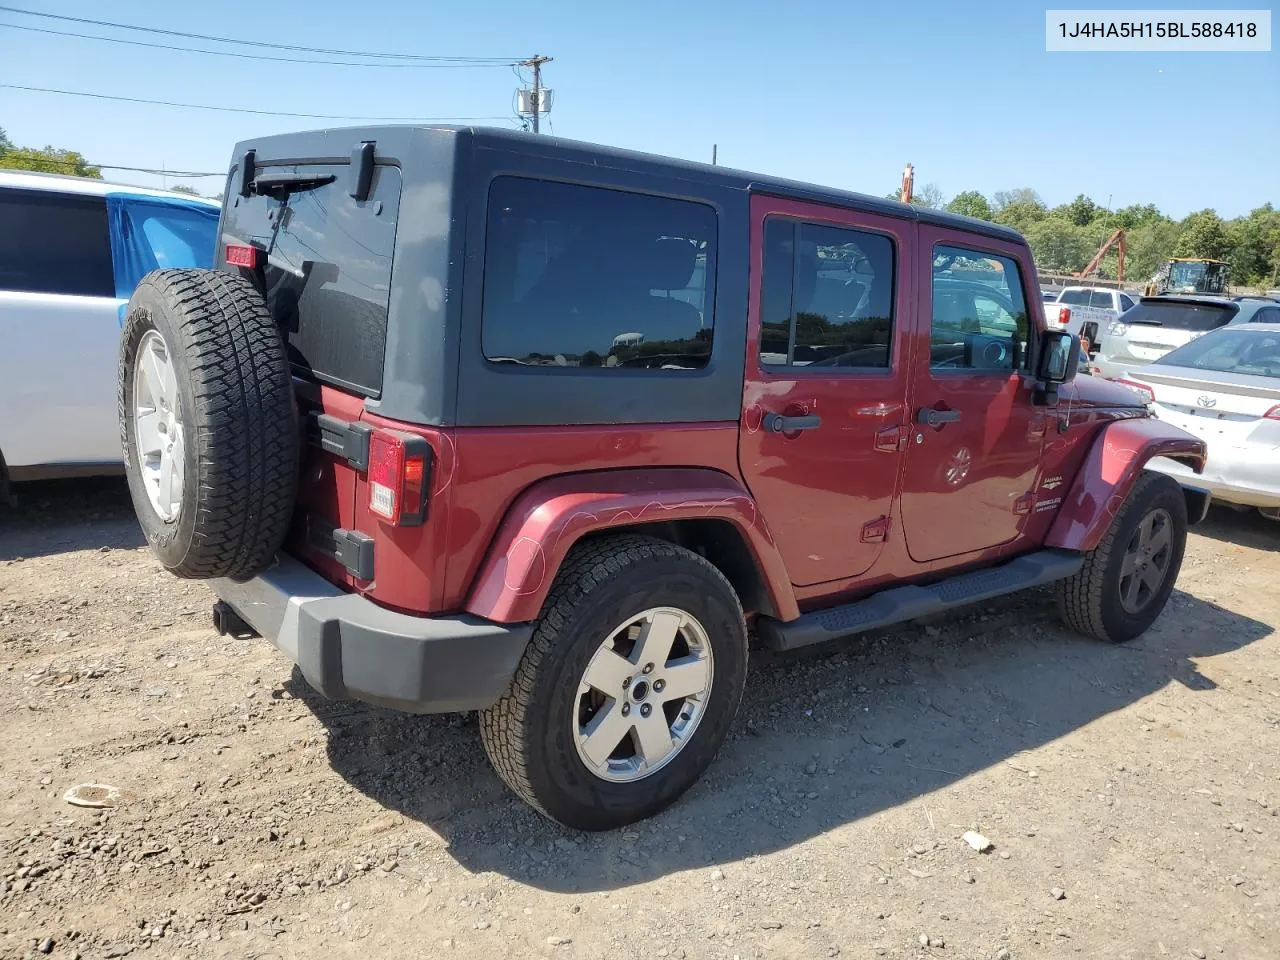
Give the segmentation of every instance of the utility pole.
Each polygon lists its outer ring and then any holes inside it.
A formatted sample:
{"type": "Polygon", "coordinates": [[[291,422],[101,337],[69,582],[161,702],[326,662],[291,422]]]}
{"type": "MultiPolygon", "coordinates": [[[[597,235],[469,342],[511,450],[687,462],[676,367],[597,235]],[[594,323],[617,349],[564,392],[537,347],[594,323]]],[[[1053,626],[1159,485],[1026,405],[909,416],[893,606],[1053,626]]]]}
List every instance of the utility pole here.
{"type": "Polygon", "coordinates": [[[542,65],[552,62],[554,58],[536,55],[528,60],[521,62],[520,66],[529,67],[533,72],[533,89],[531,99],[532,129],[535,134],[540,133],[539,120],[542,109],[542,100],[541,69],[542,65]]]}
{"type": "Polygon", "coordinates": [[[712,155],[711,164],[716,166],[717,162],[718,144],[713,144],[712,155]]]}

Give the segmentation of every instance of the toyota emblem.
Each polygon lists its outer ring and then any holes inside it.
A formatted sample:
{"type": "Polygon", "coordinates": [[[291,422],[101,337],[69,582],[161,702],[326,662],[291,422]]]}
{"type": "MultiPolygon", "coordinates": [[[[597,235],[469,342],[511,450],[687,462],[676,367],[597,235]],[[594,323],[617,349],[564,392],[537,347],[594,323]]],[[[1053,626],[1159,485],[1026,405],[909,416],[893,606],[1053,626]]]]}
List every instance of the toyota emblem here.
{"type": "Polygon", "coordinates": [[[1215,407],[1217,402],[1214,397],[1206,395],[1197,396],[1197,404],[1202,407],[1209,408],[1215,407]]]}

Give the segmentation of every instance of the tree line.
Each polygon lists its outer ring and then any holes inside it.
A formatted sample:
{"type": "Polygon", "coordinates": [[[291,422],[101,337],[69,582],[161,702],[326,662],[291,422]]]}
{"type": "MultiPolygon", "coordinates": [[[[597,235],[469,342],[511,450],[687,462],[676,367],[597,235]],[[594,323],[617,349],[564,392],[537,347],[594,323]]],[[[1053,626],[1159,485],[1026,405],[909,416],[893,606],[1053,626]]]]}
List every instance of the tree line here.
{"type": "MultiPolygon", "coordinates": [[[[4,129],[0,127],[0,168],[102,179],[101,169],[89,163],[80,152],[48,146],[41,148],[15,146],[9,138],[4,129]]],[[[187,185],[174,185],[170,190],[195,196],[202,196],[199,192],[187,185]]]]}
{"type": "MultiPolygon", "coordinates": [[[[1070,202],[1049,208],[1033,188],[997,191],[990,199],[977,190],[963,191],[947,201],[938,188],[930,183],[912,201],[917,204],[1003,224],[1019,231],[1029,240],[1039,270],[1051,272],[1078,272],[1085,267],[1106,239],[1118,228],[1126,230],[1126,280],[1142,281],[1151,277],[1161,262],[1172,257],[1211,258],[1229,262],[1229,282],[1234,285],[1273,286],[1280,284],[1280,214],[1269,201],[1243,216],[1225,220],[1212,209],[1201,209],[1177,221],[1150,204],[1134,204],[1110,211],[1082,193],[1070,202]]],[[[1117,260],[1114,248],[1099,265],[1102,277],[1116,278],[1117,260]]]]}

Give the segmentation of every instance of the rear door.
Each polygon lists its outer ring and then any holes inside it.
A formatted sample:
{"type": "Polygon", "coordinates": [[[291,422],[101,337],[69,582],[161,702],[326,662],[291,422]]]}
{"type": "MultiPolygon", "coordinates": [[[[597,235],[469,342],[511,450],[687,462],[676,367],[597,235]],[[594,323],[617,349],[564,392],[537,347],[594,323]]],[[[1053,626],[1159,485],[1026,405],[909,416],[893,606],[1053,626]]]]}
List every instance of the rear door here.
{"type": "Polygon", "coordinates": [[[0,449],[10,467],[62,464],[118,463],[121,459],[115,399],[119,320],[108,228],[105,198],[9,188],[0,189],[0,359],[0,409],[11,413],[0,422],[0,449]]]}
{"type": "Polygon", "coordinates": [[[245,196],[229,196],[225,204],[218,266],[226,268],[225,245],[257,247],[260,266],[247,271],[264,292],[270,311],[286,336],[289,357],[297,385],[304,436],[299,500],[289,547],[336,583],[363,585],[339,555],[346,555],[345,541],[369,524],[366,509],[357,509],[357,492],[364,481],[360,450],[368,435],[361,422],[366,399],[377,398],[382,390],[393,252],[401,194],[401,174],[398,167],[375,165],[369,200],[358,201],[349,196],[349,166],[322,162],[259,167],[260,188],[245,196]]]}
{"type": "Polygon", "coordinates": [[[916,224],[888,217],[760,196],[752,198],[752,288],[739,456],[742,473],[763,512],[795,585],[809,585],[856,576],[871,568],[888,536],[906,426],[907,355],[903,345],[912,310],[912,284],[899,281],[914,268],[916,224]]]}
{"type": "Polygon", "coordinates": [[[1046,423],[1044,411],[1032,404],[1035,382],[1028,369],[1029,318],[1025,282],[1013,245],[921,225],[916,277],[919,305],[914,339],[920,359],[912,371],[910,409],[913,436],[907,447],[902,494],[902,514],[908,551],[915,562],[927,563],[1006,544],[1016,539],[1031,511],[1046,423]]]}

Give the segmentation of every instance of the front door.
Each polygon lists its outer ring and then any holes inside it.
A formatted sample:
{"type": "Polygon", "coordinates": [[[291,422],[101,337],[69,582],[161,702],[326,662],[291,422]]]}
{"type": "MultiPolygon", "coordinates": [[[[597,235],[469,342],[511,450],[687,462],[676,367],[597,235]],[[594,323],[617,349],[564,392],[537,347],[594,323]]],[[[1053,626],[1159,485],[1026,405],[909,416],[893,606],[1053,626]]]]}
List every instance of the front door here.
{"type": "Polygon", "coordinates": [[[1014,256],[1014,245],[921,225],[917,277],[919,304],[913,351],[919,358],[911,383],[911,437],[907,448],[902,495],[902,517],[909,555],[923,564],[1001,545],[1017,539],[1031,511],[1046,423],[1044,408],[1033,405],[1035,383],[1028,370],[1031,321],[1024,277],[1014,256]]]}
{"type": "Polygon", "coordinates": [[[891,514],[907,427],[905,342],[911,316],[916,225],[906,220],[767,197],[752,198],[752,286],[739,457],[742,473],[777,543],[794,585],[809,585],[856,576],[871,568],[891,530],[891,514]]]}

